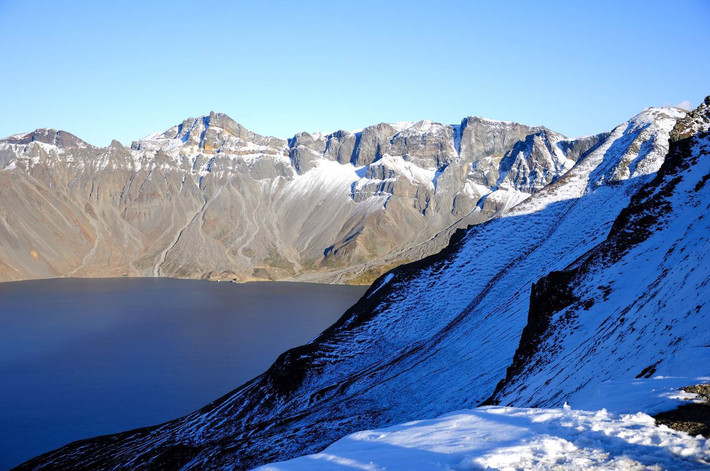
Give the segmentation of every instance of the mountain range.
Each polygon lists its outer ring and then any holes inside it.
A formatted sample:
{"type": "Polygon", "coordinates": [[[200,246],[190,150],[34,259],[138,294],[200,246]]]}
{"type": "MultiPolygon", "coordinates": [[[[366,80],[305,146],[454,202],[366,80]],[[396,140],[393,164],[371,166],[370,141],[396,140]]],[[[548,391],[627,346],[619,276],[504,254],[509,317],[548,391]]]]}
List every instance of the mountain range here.
{"type": "MultiPolygon", "coordinates": [[[[412,247],[461,224],[442,251],[393,269],[376,279],[364,296],[333,325],[308,344],[285,352],[265,373],[192,414],[161,425],[76,442],[27,462],[20,469],[86,468],[159,469],[248,468],[318,452],[349,433],[415,420],[432,419],[451,411],[480,408],[470,416],[480,419],[497,407],[605,410],[602,414],[654,413],[674,408],[674,390],[708,379],[710,272],[708,241],[710,230],[710,96],[692,113],[674,108],[649,108],[607,133],[572,141],[548,130],[471,118],[452,128],[425,122],[403,126],[382,125],[353,134],[299,135],[285,145],[270,138],[255,138],[237,126],[228,135],[243,135],[274,151],[267,168],[284,170],[261,191],[282,194],[285,202],[311,190],[321,195],[349,180],[342,194],[343,205],[377,208],[359,213],[360,230],[342,230],[348,224],[337,219],[339,240],[314,263],[324,265],[332,257],[356,261],[376,235],[390,238],[387,221],[409,228],[437,227],[433,234],[405,243],[412,247]],[[335,185],[335,168],[355,173],[335,185]]],[[[121,153],[136,175],[161,167],[160,172],[140,179],[146,189],[132,189],[146,222],[150,220],[145,194],[156,185],[176,190],[181,181],[175,165],[187,172],[181,191],[210,195],[196,214],[185,210],[187,225],[169,250],[159,249],[146,267],[158,275],[175,273],[181,243],[201,241],[197,227],[216,227],[208,209],[222,199],[214,181],[244,180],[219,165],[239,166],[242,159],[217,155],[211,163],[205,152],[225,144],[209,127],[224,116],[212,115],[207,119],[188,121],[162,135],[150,136],[121,153]],[[191,143],[203,155],[194,161],[175,159],[168,142],[180,149],[191,143]]],[[[710,460],[708,443],[700,441],[698,451],[674,452],[670,468],[704,467],[710,460]]],[[[30,179],[34,168],[29,156],[12,161],[30,179]]],[[[49,133],[50,147],[74,138],[49,133]]],[[[564,422],[573,420],[568,413],[540,411],[564,422]]],[[[649,423],[621,418],[631,431],[649,423]]],[[[303,248],[331,243],[314,236],[303,248]]],[[[127,207],[111,210],[114,218],[126,218],[127,207]]],[[[119,185],[102,187],[103,194],[118,194],[119,185]]],[[[33,145],[5,141],[6,149],[33,145]]],[[[113,165],[109,156],[94,171],[113,165]]],[[[303,221],[316,215],[302,208],[303,221]]],[[[227,184],[229,196],[240,185],[227,184]]]]}
{"type": "Polygon", "coordinates": [[[95,147],[65,131],[41,129],[0,139],[0,281],[68,276],[81,277],[158,276],[238,281],[291,279],[295,280],[368,284],[386,269],[440,251],[456,229],[491,219],[563,176],[585,154],[608,139],[608,133],[572,140],[545,128],[470,117],[453,126],[426,121],[375,125],[351,132],[300,133],[288,139],[261,136],[248,130],[224,114],[212,113],[198,118],[190,118],[164,132],[151,134],[127,147],[116,141],[104,148],[95,147]]]}

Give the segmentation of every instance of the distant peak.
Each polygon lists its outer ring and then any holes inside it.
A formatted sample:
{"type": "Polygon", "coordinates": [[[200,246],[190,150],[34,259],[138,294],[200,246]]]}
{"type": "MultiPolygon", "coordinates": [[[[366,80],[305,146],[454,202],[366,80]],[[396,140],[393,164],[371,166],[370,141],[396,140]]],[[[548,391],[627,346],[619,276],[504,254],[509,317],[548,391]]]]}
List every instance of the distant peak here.
{"type": "Polygon", "coordinates": [[[211,111],[207,117],[207,121],[206,125],[211,126],[219,127],[233,134],[238,135],[240,130],[245,130],[245,128],[236,121],[226,114],[217,112],[211,111]]]}
{"type": "Polygon", "coordinates": [[[32,142],[39,142],[56,146],[60,148],[89,147],[94,147],[71,133],[65,131],[48,128],[39,128],[32,132],[16,134],[1,140],[12,144],[28,144],[32,142]]]}
{"type": "Polygon", "coordinates": [[[685,110],[674,107],[667,106],[665,107],[650,107],[645,109],[627,121],[626,125],[634,127],[641,126],[647,126],[661,119],[667,119],[678,120],[683,118],[689,113],[685,110]]]}
{"type": "Polygon", "coordinates": [[[506,125],[520,124],[515,122],[510,121],[496,120],[483,117],[479,116],[468,116],[463,119],[463,121],[475,121],[484,123],[499,124],[508,124],[506,125]]]}
{"type": "Polygon", "coordinates": [[[469,116],[463,118],[460,125],[463,129],[469,126],[484,127],[505,128],[520,127],[528,128],[531,132],[538,132],[547,129],[543,126],[534,126],[511,121],[496,120],[478,116],[469,116]]]}
{"type": "MultiPolygon", "coordinates": [[[[179,124],[166,131],[163,135],[169,138],[182,138],[183,140],[195,130],[197,130],[201,133],[209,128],[219,128],[235,136],[243,138],[246,134],[251,132],[226,114],[218,112],[210,111],[211,113],[197,117],[191,117],[184,120],[179,124]]],[[[145,138],[155,138],[154,133],[145,138]]]]}
{"type": "Polygon", "coordinates": [[[227,120],[236,123],[236,121],[230,117],[230,116],[225,113],[210,111],[209,115],[206,116],[211,120],[209,121],[216,120],[227,120]]]}

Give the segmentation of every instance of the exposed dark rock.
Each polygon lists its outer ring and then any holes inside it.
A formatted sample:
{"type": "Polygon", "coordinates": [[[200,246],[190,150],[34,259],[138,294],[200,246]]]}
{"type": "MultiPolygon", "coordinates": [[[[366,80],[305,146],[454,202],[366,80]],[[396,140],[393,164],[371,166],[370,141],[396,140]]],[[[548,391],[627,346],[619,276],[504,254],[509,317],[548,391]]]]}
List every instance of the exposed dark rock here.
{"type": "Polygon", "coordinates": [[[660,413],[655,415],[656,423],[660,425],[665,425],[671,428],[685,432],[691,435],[702,435],[707,438],[710,438],[710,384],[701,384],[681,388],[686,392],[698,394],[704,401],[703,403],[696,403],[684,404],[673,410],[660,413]]]}
{"type": "Polygon", "coordinates": [[[568,271],[563,272],[551,272],[532,285],[530,299],[530,305],[527,323],[522,333],[520,341],[511,365],[506,372],[506,376],[497,386],[491,397],[484,401],[482,405],[497,404],[496,395],[511,379],[520,374],[537,352],[544,338],[548,333],[551,317],[574,303],[578,298],[574,295],[573,284],[575,273],[568,271]]]}

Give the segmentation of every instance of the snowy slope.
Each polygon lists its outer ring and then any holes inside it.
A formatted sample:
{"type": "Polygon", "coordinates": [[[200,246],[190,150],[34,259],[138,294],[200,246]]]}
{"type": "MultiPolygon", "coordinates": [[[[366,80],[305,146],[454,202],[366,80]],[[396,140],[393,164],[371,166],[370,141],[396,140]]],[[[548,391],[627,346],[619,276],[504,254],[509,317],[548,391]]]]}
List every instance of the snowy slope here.
{"type": "Polygon", "coordinates": [[[339,322],[309,344],[285,353],[265,374],[196,413],[152,429],[78,443],[39,458],[33,465],[59,466],[92,463],[130,467],[143,466],[154,467],[166,460],[189,469],[210,466],[248,467],[316,451],[350,432],[416,419],[432,418],[452,410],[474,407],[490,396],[513,360],[529,315],[531,285],[552,271],[562,270],[602,242],[633,194],[650,181],[661,166],[668,151],[669,134],[684,112],[670,108],[646,110],[613,130],[563,176],[495,219],[460,233],[443,253],[394,270],[374,284],[364,298],[343,316],[339,322]]]}
{"type": "Polygon", "coordinates": [[[528,327],[522,337],[514,363],[496,394],[496,401],[505,404],[548,406],[567,400],[573,407],[584,407],[603,398],[618,383],[644,382],[657,383],[651,377],[664,377],[678,387],[694,383],[696,375],[710,376],[710,349],[708,345],[710,321],[710,249],[710,222],[708,215],[710,196],[710,103],[706,103],[679,124],[663,167],[652,182],[637,193],[615,222],[606,240],[558,273],[551,274],[536,283],[532,293],[528,327]],[[684,128],[693,129],[694,136],[678,134],[684,128]]]}
{"type": "MultiPolygon", "coordinates": [[[[547,275],[533,285],[528,320],[511,366],[494,394],[493,403],[559,407],[564,400],[577,407],[591,409],[606,408],[594,413],[573,410],[565,404],[561,409],[480,408],[379,430],[359,432],[345,437],[319,453],[258,468],[265,470],[351,469],[582,469],[710,469],[710,440],[656,426],[653,418],[637,411],[651,413],[667,410],[692,397],[677,388],[689,384],[710,381],[710,348],[708,344],[710,277],[708,210],[710,198],[710,99],[675,126],[668,155],[656,177],[639,191],[617,217],[607,238],[562,270],[547,275]],[[628,414],[619,416],[604,409],[628,414]]],[[[618,174],[618,168],[604,174],[618,174]]]]}
{"type": "Polygon", "coordinates": [[[486,469],[515,470],[524,469],[547,470],[572,469],[643,469],[686,470],[710,467],[710,441],[700,436],[694,437],[662,426],[656,427],[653,418],[642,413],[617,416],[606,411],[588,412],[569,409],[526,409],[495,407],[484,407],[473,410],[454,412],[436,419],[411,422],[384,429],[358,432],[343,438],[319,453],[261,467],[259,471],[362,470],[463,470],[486,469]]]}

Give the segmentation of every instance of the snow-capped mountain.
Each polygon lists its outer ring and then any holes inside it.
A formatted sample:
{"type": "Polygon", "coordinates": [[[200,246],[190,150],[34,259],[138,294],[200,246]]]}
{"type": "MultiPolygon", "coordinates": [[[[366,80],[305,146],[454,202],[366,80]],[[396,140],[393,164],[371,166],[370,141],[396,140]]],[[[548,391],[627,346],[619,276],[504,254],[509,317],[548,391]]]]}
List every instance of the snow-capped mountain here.
{"type": "Polygon", "coordinates": [[[686,378],[710,373],[710,333],[710,287],[710,223],[707,219],[710,205],[710,100],[676,125],[672,133],[670,150],[653,181],[637,192],[615,220],[604,241],[561,270],[549,273],[532,286],[528,319],[512,364],[490,402],[542,406],[566,401],[579,404],[607,393],[595,378],[625,381],[656,376],[680,376],[686,378]]]}
{"type": "MultiPolygon", "coordinates": [[[[197,412],[163,425],[74,443],[26,463],[27,467],[191,468],[228,467],[243,469],[319,451],[349,433],[413,420],[431,419],[445,413],[493,402],[506,405],[560,407],[567,401],[574,409],[611,407],[617,413],[660,410],[674,406],[667,397],[670,390],[707,376],[710,275],[706,259],[710,130],[710,98],[691,114],[672,108],[649,108],[601,137],[585,152],[580,151],[573,167],[513,207],[504,207],[498,217],[458,232],[442,252],[394,269],[377,280],[362,298],[338,322],[308,344],[284,353],[267,372],[197,412]],[[604,402],[612,391],[633,392],[634,401],[604,402]]],[[[495,190],[475,206],[483,213],[486,201],[510,185],[539,186],[546,178],[538,165],[553,169],[574,158],[574,144],[559,145],[560,137],[546,130],[536,130],[513,146],[507,156],[516,158],[502,166],[505,156],[488,171],[470,165],[466,171],[496,182],[495,190]],[[536,174],[515,175],[515,170],[538,166],[536,174]]],[[[477,142],[461,138],[459,156],[477,142]]],[[[434,162],[446,162],[449,148],[442,147],[434,162]]]]}
{"type": "Polygon", "coordinates": [[[444,125],[428,121],[374,125],[356,132],[300,133],[288,140],[254,134],[224,114],[214,114],[190,119],[161,133],[154,133],[126,147],[115,141],[105,148],[97,148],[66,132],[45,129],[0,140],[0,215],[0,280],[67,276],[167,276],[234,280],[302,278],[309,280],[368,282],[388,267],[433,253],[444,247],[452,230],[493,217],[563,175],[583,154],[605,139],[603,135],[571,140],[544,128],[468,117],[458,125],[444,125]]]}

